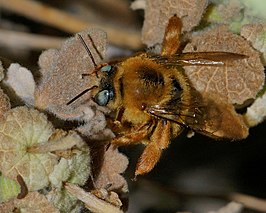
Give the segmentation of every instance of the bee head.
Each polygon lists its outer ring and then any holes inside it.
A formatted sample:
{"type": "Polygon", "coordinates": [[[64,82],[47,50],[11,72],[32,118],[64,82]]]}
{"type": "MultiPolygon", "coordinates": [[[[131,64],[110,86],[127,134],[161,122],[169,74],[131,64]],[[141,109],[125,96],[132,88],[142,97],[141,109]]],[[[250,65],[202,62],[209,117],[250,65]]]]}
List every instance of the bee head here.
{"type": "Polygon", "coordinates": [[[114,89],[111,82],[112,82],[111,78],[114,71],[114,66],[109,64],[107,64],[98,69],[100,70],[99,71],[102,75],[101,82],[99,88],[100,88],[98,93],[95,95],[94,100],[98,105],[102,106],[106,106],[109,102],[111,100],[114,98],[114,89]]]}

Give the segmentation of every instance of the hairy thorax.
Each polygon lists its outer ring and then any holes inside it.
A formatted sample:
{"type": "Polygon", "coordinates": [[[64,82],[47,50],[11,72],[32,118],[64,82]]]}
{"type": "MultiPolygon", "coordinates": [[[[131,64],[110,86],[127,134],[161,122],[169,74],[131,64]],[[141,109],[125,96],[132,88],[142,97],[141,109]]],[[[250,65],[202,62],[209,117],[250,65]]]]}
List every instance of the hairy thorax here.
{"type": "Polygon", "coordinates": [[[145,108],[152,106],[158,105],[162,105],[170,100],[170,97],[172,86],[170,85],[169,78],[165,73],[165,68],[155,62],[152,61],[143,56],[143,58],[140,57],[136,58],[131,58],[125,61],[120,68],[117,73],[119,73],[115,77],[119,83],[119,85],[114,85],[116,92],[117,100],[121,100],[115,103],[113,107],[117,109],[122,107],[125,109],[123,118],[122,122],[124,121],[136,124],[148,122],[152,119],[150,114],[145,112],[145,108]]]}

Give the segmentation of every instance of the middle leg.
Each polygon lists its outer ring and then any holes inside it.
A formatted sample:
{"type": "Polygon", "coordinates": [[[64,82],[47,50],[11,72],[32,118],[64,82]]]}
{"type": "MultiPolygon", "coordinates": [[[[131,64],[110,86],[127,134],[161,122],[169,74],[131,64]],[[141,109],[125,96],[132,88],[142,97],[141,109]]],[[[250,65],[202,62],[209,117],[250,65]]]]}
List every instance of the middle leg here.
{"type": "Polygon", "coordinates": [[[131,128],[128,129],[120,135],[119,135],[113,139],[111,143],[115,145],[121,146],[126,145],[136,144],[142,142],[140,141],[144,139],[149,135],[150,135],[153,130],[155,125],[153,120],[150,120],[150,121],[139,127],[131,128]]]}

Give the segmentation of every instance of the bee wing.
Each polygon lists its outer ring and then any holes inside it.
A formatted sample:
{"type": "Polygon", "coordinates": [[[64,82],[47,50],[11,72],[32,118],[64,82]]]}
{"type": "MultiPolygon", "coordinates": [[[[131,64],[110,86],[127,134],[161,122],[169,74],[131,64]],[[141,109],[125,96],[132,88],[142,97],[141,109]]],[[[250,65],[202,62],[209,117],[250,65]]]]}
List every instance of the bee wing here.
{"type": "MultiPolygon", "coordinates": [[[[167,120],[171,122],[173,122],[185,127],[190,127],[191,125],[189,124],[195,123],[196,116],[198,117],[200,116],[201,118],[202,114],[198,107],[194,107],[196,108],[192,111],[193,110],[185,110],[185,108],[184,106],[182,106],[182,110],[180,106],[166,106],[154,105],[156,106],[152,106],[146,107],[145,111],[154,116],[158,118],[167,120]]],[[[189,109],[192,107],[188,106],[186,108],[189,109]]]]}
{"type": "Polygon", "coordinates": [[[145,110],[152,115],[160,119],[164,119],[173,122],[197,132],[215,139],[224,138],[235,140],[239,140],[247,137],[248,133],[248,129],[241,115],[237,114],[234,109],[232,105],[226,102],[212,98],[207,97],[203,97],[202,104],[194,102],[188,106],[184,106],[181,102],[179,106],[161,106],[157,105],[149,107],[145,110]]]}
{"type": "MultiPolygon", "coordinates": [[[[160,119],[164,119],[171,122],[175,123],[185,128],[190,129],[199,133],[215,139],[217,139],[221,138],[220,136],[216,135],[214,130],[206,127],[215,120],[207,120],[204,118],[208,115],[204,113],[203,114],[205,106],[199,107],[194,107],[193,110],[187,111],[186,112],[177,107],[175,108],[164,107],[156,105],[157,106],[152,106],[147,108],[146,111],[152,115],[160,119]]],[[[216,125],[212,125],[213,128],[216,125]]]]}
{"type": "Polygon", "coordinates": [[[193,66],[197,65],[204,66],[219,66],[230,65],[230,61],[238,60],[248,58],[248,56],[242,54],[227,52],[190,52],[188,53],[183,53],[180,55],[172,55],[167,57],[163,56],[156,56],[152,57],[158,62],[169,66],[193,66]]]}

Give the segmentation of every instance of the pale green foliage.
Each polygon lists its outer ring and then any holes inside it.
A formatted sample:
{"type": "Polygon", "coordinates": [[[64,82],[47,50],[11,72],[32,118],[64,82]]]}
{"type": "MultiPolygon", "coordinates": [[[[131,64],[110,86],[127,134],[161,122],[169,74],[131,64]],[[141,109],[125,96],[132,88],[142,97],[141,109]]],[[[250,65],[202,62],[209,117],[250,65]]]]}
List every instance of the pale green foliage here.
{"type": "Polygon", "coordinates": [[[28,148],[34,145],[42,143],[46,143],[53,132],[52,124],[48,122],[46,116],[40,113],[36,110],[30,109],[26,107],[18,107],[9,111],[0,124],[0,169],[4,175],[15,180],[17,175],[21,175],[30,191],[34,191],[42,188],[48,186],[49,182],[48,175],[53,171],[53,167],[57,162],[58,157],[51,153],[46,153],[36,154],[27,152],[28,148]]]}
{"type": "Polygon", "coordinates": [[[240,33],[241,27],[246,24],[256,23],[260,23],[265,22],[266,18],[265,9],[266,11],[266,5],[264,0],[251,0],[253,1],[247,0],[212,0],[211,3],[213,3],[209,10],[205,19],[212,24],[228,24],[231,30],[236,33],[240,33]]]}
{"type": "Polygon", "coordinates": [[[20,188],[19,184],[15,181],[11,179],[4,177],[1,173],[0,175],[0,203],[4,202],[10,199],[11,198],[15,197],[19,194],[20,190],[20,188]]]}
{"type": "Polygon", "coordinates": [[[77,198],[71,195],[66,189],[62,188],[63,189],[56,189],[52,191],[46,196],[50,202],[52,202],[55,207],[60,210],[61,213],[66,213],[70,212],[75,209],[78,210],[79,210],[79,206],[81,206],[81,202],[79,202],[77,198]]]}

